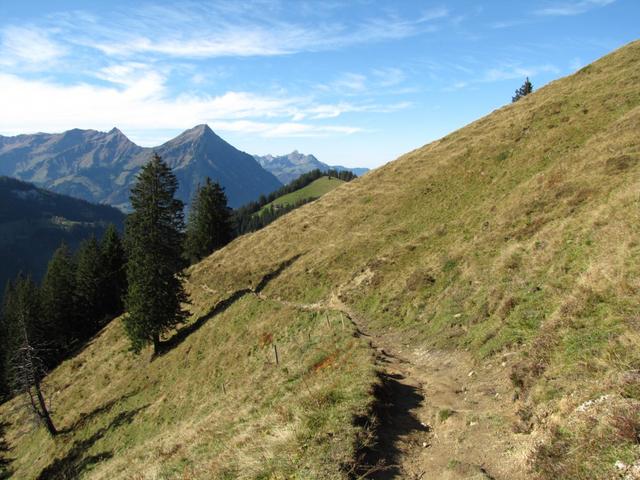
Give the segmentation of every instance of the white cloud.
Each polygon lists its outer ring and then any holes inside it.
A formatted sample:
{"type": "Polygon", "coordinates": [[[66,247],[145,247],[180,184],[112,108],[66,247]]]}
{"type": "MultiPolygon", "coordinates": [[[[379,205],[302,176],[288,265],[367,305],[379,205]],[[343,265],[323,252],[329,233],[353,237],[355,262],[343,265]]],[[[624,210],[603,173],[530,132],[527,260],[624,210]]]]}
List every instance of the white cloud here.
{"type": "Polygon", "coordinates": [[[579,0],[581,1],[565,2],[559,3],[543,8],[534,11],[534,14],[548,16],[569,16],[582,14],[592,9],[606,6],[615,2],[615,0],[579,0]]]}
{"type": "Polygon", "coordinates": [[[66,48],[52,39],[47,32],[38,28],[31,26],[8,26],[0,29],[0,65],[35,70],[43,70],[49,68],[52,63],[64,56],[67,52],[66,48]]]}
{"type": "Polygon", "coordinates": [[[166,98],[162,78],[152,73],[135,77],[130,76],[131,71],[126,64],[122,69],[110,68],[106,73],[126,86],[122,88],[107,87],[85,84],[63,85],[42,81],[26,80],[14,75],[0,74],[0,133],[9,135],[38,131],[56,132],[78,127],[107,130],[116,125],[123,130],[140,132],[141,136],[150,131],[180,129],[201,123],[208,123],[223,130],[257,133],[263,136],[307,136],[357,133],[361,128],[351,126],[299,123],[302,118],[316,119],[336,117],[347,111],[357,111],[376,106],[355,107],[348,105],[317,105],[308,99],[267,97],[245,92],[230,92],[217,96],[182,95],[173,99],[166,98]]]}

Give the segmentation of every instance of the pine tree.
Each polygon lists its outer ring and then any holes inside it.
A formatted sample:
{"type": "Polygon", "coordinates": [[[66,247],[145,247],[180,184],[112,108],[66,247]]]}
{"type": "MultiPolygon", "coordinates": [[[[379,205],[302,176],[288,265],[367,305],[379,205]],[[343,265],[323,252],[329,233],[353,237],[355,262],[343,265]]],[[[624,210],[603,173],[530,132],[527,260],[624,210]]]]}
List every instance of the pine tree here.
{"type": "Polygon", "coordinates": [[[8,337],[9,329],[7,312],[8,310],[12,286],[12,282],[8,282],[5,287],[2,306],[0,312],[0,402],[7,400],[10,395],[9,372],[8,374],[9,362],[9,349],[10,345],[8,337]]]}
{"type": "Polygon", "coordinates": [[[515,95],[512,98],[512,103],[517,101],[521,98],[533,92],[533,86],[528,77],[527,77],[524,83],[520,88],[515,91],[515,95]]]}
{"type": "Polygon", "coordinates": [[[133,350],[139,352],[144,345],[152,342],[155,354],[159,351],[161,335],[183,321],[187,314],[180,305],[188,299],[183,287],[181,269],[185,266],[182,257],[183,232],[184,228],[183,203],[174,197],[179,184],[169,166],[155,153],[153,158],[142,168],[130,196],[133,211],[126,220],[125,243],[128,257],[127,266],[128,289],[126,303],[128,314],[124,318],[125,329],[131,341],[133,350]]]}
{"type": "Polygon", "coordinates": [[[60,360],[82,336],[82,329],[81,318],[76,314],[75,291],[75,284],[76,268],[69,248],[63,243],[54,253],[48,265],[47,271],[42,283],[42,298],[46,327],[51,343],[51,348],[46,359],[46,363],[50,367],[60,360]]]}
{"type": "Polygon", "coordinates": [[[105,301],[104,297],[105,291],[104,273],[102,267],[102,257],[100,247],[96,239],[92,236],[81,244],[77,254],[77,262],[75,283],[76,309],[75,313],[78,317],[81,330],[80,335],[80,340],[85,340],[98,331],[104,317],[105,301]]]}
{"type": "Polygon", "coordinates": [[[124,308],[123,299],[127,289],[126,270],[126,260],[125,251],[115,226],[112,223],[107,229],[101,241],[102,267],[104,278],[104,312],[111,317],[121,314],[124,308]]]}
{"type": "Polygon", "coordinates": [[[204,186],[199,186],[192,203],[187,227],[185,247],[185,252],[188,259],[193,263],[201,259],[227,244],[233,237],[231,218],[231,213],[227,204],[227,199],[223,187],[217,182],[213,182],[207,177],[204,186]]]}
{"type": "Polygon", "coordinates": [[[39,289],[30,278],[19,276],[13,285],[7,289],[6,296],[3,307],[3,315],[7,324],[9,369],[11,386],[16,393],[26,395],[29,409],[47,429],[51,436],[57,435],[57,430],[52,420],[45,398],[41,382],[46,373],[45,361],[46,343],[46,334],[41,323],[42,319],[42,308],[39,289]]]}

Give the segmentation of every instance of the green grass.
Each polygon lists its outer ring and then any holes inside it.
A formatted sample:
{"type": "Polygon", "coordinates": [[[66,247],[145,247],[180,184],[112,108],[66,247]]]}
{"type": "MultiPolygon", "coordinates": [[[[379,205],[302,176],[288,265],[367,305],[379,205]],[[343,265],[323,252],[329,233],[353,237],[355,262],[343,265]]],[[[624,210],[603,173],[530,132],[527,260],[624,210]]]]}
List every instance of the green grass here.
{"type": "Polygon", "coordinates": [[[299,201],[307,199],[315,199],[320,197],[345,183],[344,181],[333,177],[324,176],[317,179],[305,187],[277,198],[263,207],[260,211],[261,212],[272,206],[277,207],[277,206],[292,205],[299,201]]]}
{"type": "Polygon", "coordinates": [[[438,419],[440,423],[444,422],[449,418],[455,414],[455,411],[451,409],[447,408],[438,411],[438,419]]]}

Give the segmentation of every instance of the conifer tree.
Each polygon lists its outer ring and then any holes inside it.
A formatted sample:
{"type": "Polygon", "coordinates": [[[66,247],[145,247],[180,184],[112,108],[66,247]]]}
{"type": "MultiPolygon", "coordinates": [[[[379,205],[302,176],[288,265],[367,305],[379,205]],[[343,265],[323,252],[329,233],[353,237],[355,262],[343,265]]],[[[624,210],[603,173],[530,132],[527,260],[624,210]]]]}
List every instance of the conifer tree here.
{"type": "Polygon", "coordinates": [[[46,334],[41,323],[42,315],[42,307],[38,287],[30,279],[20,275],[15,282],[7,290],[3,308],[3,315],[7,324],[9,369],[11,387],[16,393],[25,394],[28,400],[28,407],[40,422],[44,425],[51,436],[57,435],[57,430],[52,420],[44,394],[41,382],[46,373],[45,361],[46,343],[46,334]]]}
{"type": "Polygon", "coordinates": [[[42,283],[42,301],[45,318],[44,320],[51,344],[51,348],[47,354],[46,363],[50,367],[63,357],[66,352],[70,350],[71,346],[82,337],[82,327],[79,317],[76,313],[75,292],[75,264],[68,246],[63,243],[54,253],[48,265],[47,271],[42,283]]]}
{"type": "Polygon", "coordinates": [[[81,328],[80,335],[81,340],[86,339],[99,330],[105,311],[105,285],[103,273],[101,251],[97,240],[92,236],[81,244],[77,254],[76,280],[75,278],[76,309],[75,313],[79,319],[79,324],[81,328]]]}
{"type": "Polygon", "coordinates": [[[102,267],[104,278],[104,299],[105,303],[103,312],[112,317],[123,312],[123,299],[126,292],[127,285],[126,274],[126,260],[124,248],[114,224],[110,224],[105,233],[101,241],[102,267]]]}
{"type": "Polygon", "coordinates": [[[181,270],[184,266],[182,251],[184,223],[183,203],[174,197],[178,186],[178,181],[168,165],[155,153],[153,158],[142,168],[130,196],[133,211],[126,220],[125,243],[128,257],[127,266],[128,289],[126,301],[127,314],[124,318],[125,329],[131,341],[133,350],[139,352],[144,345],[152,342],[155,354],[159,351],[161,335],[185,319],[187,314],[180,305],[188,299],[183,288],[181,270]]]}
{"type": "Polygon", "coordinates": [[[528,77],[527,77],[523,85],[515,91],[515,95],[512,98],[512,103],[517,101],[521,98],[533,92],[533,86],[528,77]]]}
{"type": "Polygon", "coordinates": [[[227,244],[233,236],[231,218],[231,213],[227,204],[227,198],[223,187],[217,182],[213,182],[207,177],[204,185],[199,186],[192,202],[186,234],[185,253],[190,262],[194,263],[227,244]]]}
{"type": "Polygon", "coordinates": [[[8,337],[8,318],[6,313],[8,310],[12,286],[12,282],[8,282],[5,287],[3,298],[3,301],[0,312],[0,401],[4,401],[8,399],[10,395],[10,389],[8,369],[9,367],[9,354],[8,350],[10,345],[8,337]]]}

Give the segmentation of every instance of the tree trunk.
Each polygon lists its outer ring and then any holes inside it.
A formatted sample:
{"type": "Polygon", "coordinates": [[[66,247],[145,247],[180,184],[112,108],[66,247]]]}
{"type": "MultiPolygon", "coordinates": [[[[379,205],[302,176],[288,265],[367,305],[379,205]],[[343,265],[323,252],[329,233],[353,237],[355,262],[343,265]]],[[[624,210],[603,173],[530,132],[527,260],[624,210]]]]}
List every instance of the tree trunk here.
{"type": "Polygon", "coordinates": [[[39,416],[43,421],[49,433],[53,438],[58,432],[52,420],[49,412],[47,408],[46,403],[40,388],[40,384],[37,380],[34,385],[38,402],[39,408],[39,416]]]}

